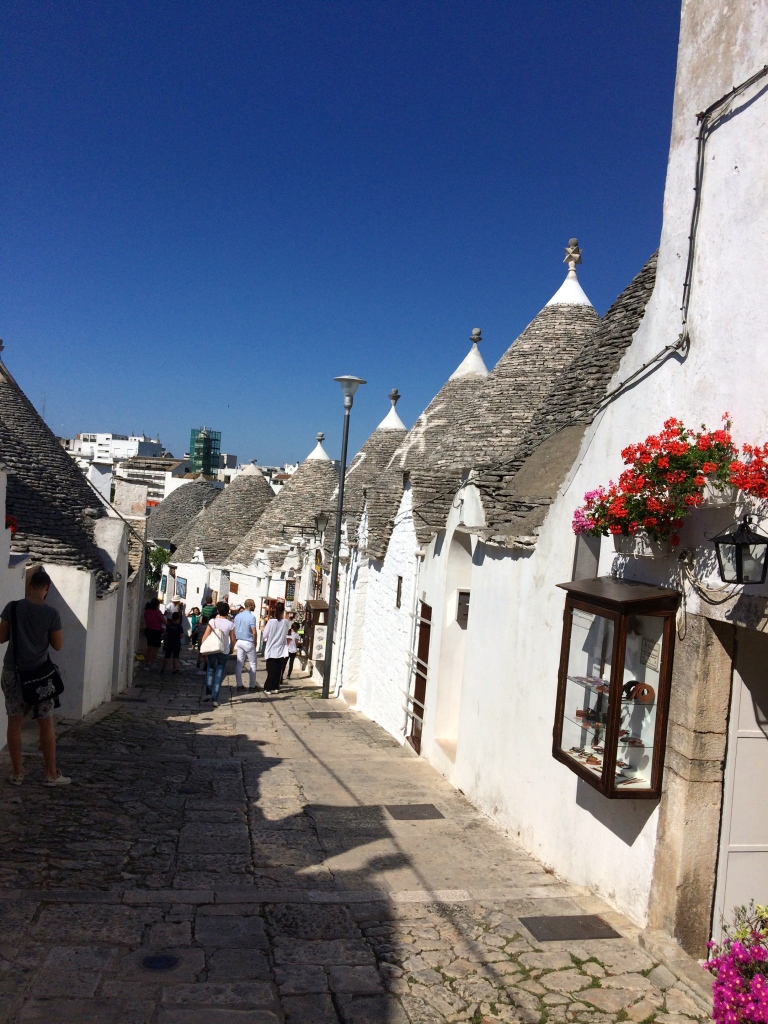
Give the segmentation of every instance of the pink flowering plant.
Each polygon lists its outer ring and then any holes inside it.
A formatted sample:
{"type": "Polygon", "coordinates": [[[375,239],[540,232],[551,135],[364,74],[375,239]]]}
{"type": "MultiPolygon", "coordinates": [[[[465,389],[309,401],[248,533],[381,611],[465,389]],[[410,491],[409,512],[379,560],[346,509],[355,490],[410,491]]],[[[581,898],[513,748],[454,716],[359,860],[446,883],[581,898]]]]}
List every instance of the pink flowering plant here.
{"type": "MultiPolygon", "coordinates": [[[[727,412],[723,428],[710,432],[703,423],[699,432],[690,431],[679,419],[669,418],[659,433],[627,447],[621,453],[626,469],[621,474],[617,483],[610,481],[607,488],[599,487],[585,494],[584,505],[575,511],[572,524],[574,532],[598,536],[617,535],[631,536],[644,529],[654,541],[671,540],[674,545],[680,541],[677,532],[685,517],[703,502],[704,488],[708,481],[717,490],[723,490],[732,484],[732,474],[738,454],[730,433],[731,422],[727,412]]],[[[768,468],[768,450],[765,463],[768,468]]]]}
{"type": "Polygon", "coordinates": [[[714,975],[713,996],[713,1020],[718,1024],[768,1024],[768,906],[755,906],[753,901],[748,907],[737,907],[734,912],[734,924],[725,928],[726,937],[721,945],[709,943],[709,958],[704,968],[714,975]]]}

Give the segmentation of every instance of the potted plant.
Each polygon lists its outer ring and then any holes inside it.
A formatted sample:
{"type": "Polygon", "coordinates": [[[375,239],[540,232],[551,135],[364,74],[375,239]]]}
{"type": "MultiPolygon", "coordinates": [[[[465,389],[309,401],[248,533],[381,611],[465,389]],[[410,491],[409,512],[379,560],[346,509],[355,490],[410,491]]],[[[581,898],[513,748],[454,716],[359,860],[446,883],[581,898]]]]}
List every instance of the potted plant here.
{"type": "Polygon", "coordinates": [[[724,927],[725,937],[721,945],[709,942],[709,958],[703,967],[714,975],[713,994],[713,1020],[719,1024],[741,1024],[745,1022],[768,1022],[768,906],[755,906],[753,901],[748,907],[737,907],[734,912],[734,925],[724,927]]]}
{"type": "MultiPolygon", "coordinates": [[[[692,432],[677,418],[669,418],[662,431],[624,449],[621,454],[626,468],[620,475],[619,481],[586,493],[583,506],[576,510],[573,520],[574,532],[602,536],[613,536],[617,550],[626,554],[653,556],[668,554],[679,542],[678,531],[684,519],[692,510],[705,504],[706,496],[715,496],[714,500],[732,501],[734,488],[740,486],[733,478],[733,467],[738,454],[731,437],[729,416],[724,414],[725,427],[711,432],[703,424],[700,432],[692,432]]],[[[768,445],[762,453],[763,485],[768,496],[768,445]]]]}

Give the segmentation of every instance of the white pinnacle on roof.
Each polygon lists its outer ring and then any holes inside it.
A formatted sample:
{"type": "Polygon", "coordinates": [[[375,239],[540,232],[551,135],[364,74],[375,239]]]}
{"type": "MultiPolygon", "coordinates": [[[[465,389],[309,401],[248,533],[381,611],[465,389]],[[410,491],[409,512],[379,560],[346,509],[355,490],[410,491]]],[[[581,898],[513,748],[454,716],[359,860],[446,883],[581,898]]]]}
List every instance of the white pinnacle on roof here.
{"type": "Polygon", "coordinates": [[[400,396],[398,391],[395,387],[389,394],[389,398],[391,403],[391,409],[376,429],[383,430],[406,430],[405,425],[397,413],[395,408],[400,396]]]}
{"type": "Polygon", "coordinates": [[[482,340],[480,328],[473,328],[470,338],[472,345],[467,355],[450,377],[449,380],[471,375],[483,377],[488,376],[488,371],[483,359],[479,351],[478,343],[482,340]]]}
{"type": "Polygon", "coordinates": [[[322,442],[324,439],[324,433],[320,432],[317,435],[317,444],[310,454],[307,457],[305,461],[316,460],[327,461],[331,461],[329,456],[323,447],[322,442]]]}
{"type": "Polygon", "coordinates": [[[559,289],[546,304],[546,306],[561,305],[592,305],[579,283],[576,271],[576,265],[582,263],[581,252],[576,238],[572,238],[565,250],[565,258],[563,262],[568,264],[569,269],[565,280],[559,289]]]}

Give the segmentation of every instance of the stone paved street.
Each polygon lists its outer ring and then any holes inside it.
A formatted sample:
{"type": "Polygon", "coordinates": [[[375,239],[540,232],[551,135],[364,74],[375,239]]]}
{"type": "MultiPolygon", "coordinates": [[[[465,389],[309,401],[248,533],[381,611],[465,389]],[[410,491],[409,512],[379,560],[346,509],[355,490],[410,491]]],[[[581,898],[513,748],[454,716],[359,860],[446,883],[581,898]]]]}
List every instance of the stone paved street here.
{"type": "Polygon", "coordinates": [[[229,678],[226,703],[216,709],[198,702],[202,680],[187,663],[178,677],[141,674],[134,689],[77,725],[60,729],[60,763],[74,781],[70,789],[46,790],[33,729],[25,733],[27,779],[21,788],[2,785],[0,820],[0,1022],[67,1024],[426,1024],[441,1022],[612,1022],[624,1020],[681,1024],[707,1016],[678,964],[665,964],[638,943],[637,930],[595,898],[560,882],[475,809],[430,767],[339,701],[321,702],[316,689],[300,678],[270,701],[261,694],[236,694],[229,678]],[[622,934],[621,939],[537,943],[518,920],[522,915],[599,913],[622,934]],[[444,817],[422,820],[395,820],[386,807],[432,803],[444,817]]]}

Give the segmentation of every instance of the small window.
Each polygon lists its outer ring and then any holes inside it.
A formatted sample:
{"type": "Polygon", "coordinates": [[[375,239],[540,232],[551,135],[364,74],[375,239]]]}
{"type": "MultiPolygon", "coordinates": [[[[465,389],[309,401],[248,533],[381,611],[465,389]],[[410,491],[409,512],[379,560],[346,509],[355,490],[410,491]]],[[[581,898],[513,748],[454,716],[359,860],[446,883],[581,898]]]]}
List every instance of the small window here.
{"type": "Polygon", "coordinates": [[[396,600],[396,606],[398,609],[401,608],[402,600],[402,595],[403,579],[402,575],[397,577],[396,600]]]}
{"type": "Polygon", "coordinates": [[[459,591],[457,602],[456,620],[461,629],[467,630],[470,595],[470,591],[459,591]]]}

